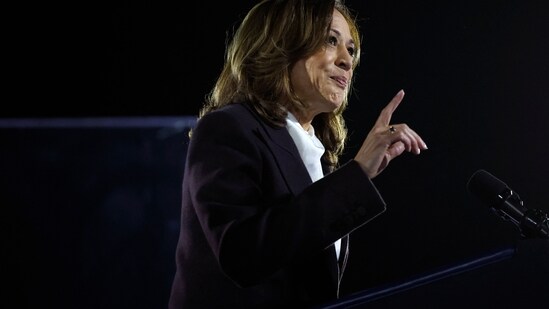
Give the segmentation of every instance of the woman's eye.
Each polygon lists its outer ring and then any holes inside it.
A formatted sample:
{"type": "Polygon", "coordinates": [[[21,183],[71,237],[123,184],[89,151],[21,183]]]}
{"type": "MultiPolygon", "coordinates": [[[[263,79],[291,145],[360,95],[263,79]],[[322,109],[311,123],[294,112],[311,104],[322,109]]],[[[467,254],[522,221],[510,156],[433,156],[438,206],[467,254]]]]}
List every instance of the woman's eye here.
{"type": "Polygon", "coordinates": [[[355,49],[356,48],[351,47],[349,48],[348,49],[349,56],[350,54],[353,58],[354,57],[356,52],[355,49]]]}
{"type": "Polygon", "coordinates": [[[331,45],[336,46],[338,42],[336,37],[334,36],[329,36],[327,40],[327,43],[331,45]]]}

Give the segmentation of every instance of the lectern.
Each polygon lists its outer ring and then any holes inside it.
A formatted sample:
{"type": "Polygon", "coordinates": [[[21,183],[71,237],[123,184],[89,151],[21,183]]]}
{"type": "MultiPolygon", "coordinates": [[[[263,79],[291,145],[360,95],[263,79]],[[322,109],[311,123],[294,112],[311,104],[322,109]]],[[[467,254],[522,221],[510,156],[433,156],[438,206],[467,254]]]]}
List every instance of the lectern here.
{"type": "Polygon", "coordinates": [[[359,308],[525,308],[545,308],[549,303],[549,240],[543,239],[523,239],[507,247],[480,254],[464,261],[436,269],[387,285],[358,292],[331,303],[321,306],[322,309],[359,308]]]}

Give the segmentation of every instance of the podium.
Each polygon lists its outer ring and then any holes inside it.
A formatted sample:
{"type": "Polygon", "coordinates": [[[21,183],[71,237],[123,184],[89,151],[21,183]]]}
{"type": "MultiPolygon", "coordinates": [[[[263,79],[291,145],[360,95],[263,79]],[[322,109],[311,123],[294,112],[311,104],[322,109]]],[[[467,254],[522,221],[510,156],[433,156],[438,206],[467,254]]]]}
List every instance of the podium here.
{"type": "Polygon", "coordinates": [[[523,308],[527,306],[546,307],[549,303],[549,241],[544,239],[521,239],[514,245],[484,253],[469,259],[390,284],[354,293],[335,302],[323,305],[319,309],[364,308],[467,308],[467,306],[474,308],[523,308]]]}

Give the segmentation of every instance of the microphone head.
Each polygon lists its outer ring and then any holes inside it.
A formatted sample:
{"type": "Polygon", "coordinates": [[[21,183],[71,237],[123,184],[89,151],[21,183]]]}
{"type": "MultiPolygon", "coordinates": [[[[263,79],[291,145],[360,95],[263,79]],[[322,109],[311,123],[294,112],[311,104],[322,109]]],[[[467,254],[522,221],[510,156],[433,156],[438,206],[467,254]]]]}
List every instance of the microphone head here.
{"type": "Polygon", "coordinates": [[[488,172],[482,169],[477,171],[472,175],[467,184],[467,188],[470,193],[477,198],[483,203],[490,207],[494,207],[498,204],[502,202],[500,195],[506,190],[510,190],[508,186],[503,182],[488,172]]]}

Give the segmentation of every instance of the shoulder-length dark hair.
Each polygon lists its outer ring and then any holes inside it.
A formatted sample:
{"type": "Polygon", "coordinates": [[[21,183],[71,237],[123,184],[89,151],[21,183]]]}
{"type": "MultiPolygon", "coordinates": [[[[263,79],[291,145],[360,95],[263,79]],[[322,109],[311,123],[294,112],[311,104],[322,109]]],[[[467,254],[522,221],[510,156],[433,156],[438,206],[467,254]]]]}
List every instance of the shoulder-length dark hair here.
{"type": "MultiPolygon", "coordinates": [[[[239,102],[247,102],[268,122],[273,125],[284,126],[288,110],[302,111],[308,107],[295,95],[290,82],[290,73],[293,66],[298,60],[308,57],[325,47],[334,9],[338,10],[348,22],[357,51],[353,64],[353,68],[357,67],[360,57],[360,37],[355,18],[341,0],[263,0],[251,9],[240,24],[227,48],[224,67],[214,87],[206,98],[206,102],[200,112],[200,117],[211,111],[228,104],[239,102]]],[[[316,134],[326,148],[323,160],[333,168],[338,165],[338,159],[344,148],[347,132],[342,114],[347,105],[348,98],[345,98],[343,103],[335,112],[318,114],[313,121],[316,134]]]]}

